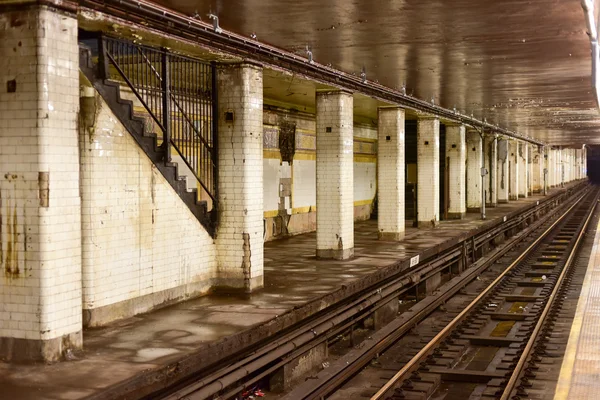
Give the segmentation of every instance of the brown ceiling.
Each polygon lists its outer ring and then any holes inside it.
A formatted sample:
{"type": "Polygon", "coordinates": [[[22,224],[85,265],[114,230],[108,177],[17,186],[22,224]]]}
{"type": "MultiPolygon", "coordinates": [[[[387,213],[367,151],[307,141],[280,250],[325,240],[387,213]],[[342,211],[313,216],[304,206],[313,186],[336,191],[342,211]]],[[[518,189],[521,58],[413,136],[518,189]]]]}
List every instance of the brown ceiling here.
{"type": "Polygon", "coordinates": [[[218,13],[221,27],[246,36],[256,33],[258,40],[303,55],[308,44],[315,60],[347,72],[359,74],[364,67],[368,78],[393,88],[400,88],[405,83],[408,93],[451,109],[455,107],[463,112],[552,144],[600,143],[600,117],[595,105],[591,84],[591,61],[589,41],[585,31],[584,15],[579,0],[433,0],[226,0],[157,0],[156,2],[189,15],[197,11],[206,22],[208,11],[218,13]]]}

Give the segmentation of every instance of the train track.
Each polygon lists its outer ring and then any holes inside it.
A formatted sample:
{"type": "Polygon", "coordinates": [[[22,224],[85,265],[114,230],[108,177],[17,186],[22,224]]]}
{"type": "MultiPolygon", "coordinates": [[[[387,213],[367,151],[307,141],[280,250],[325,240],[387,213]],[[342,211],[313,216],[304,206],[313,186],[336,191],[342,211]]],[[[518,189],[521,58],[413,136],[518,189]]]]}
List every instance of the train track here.
{"type": "Polygon", "coordinates": [[[527,236],[536,239],[511,245],[511,250],[496,258],[494,265],[483,268],[465,287],[464,282],[450,281],[440,288],[441,294],[458,285],[464,288],[447,297],[444,309],[430,310],[426,305],[439,303],[432,295],[380,331],[360,349],[356,349],[317,376],[294,389],[284,399],[348,398],[395,399],[462,399],[489,398],[512,399],[527,398],[532,393],[540,398],[549,398],[546,382],[560,370],[560,356],[568,338],[568,327],[556,332],[556,326],[570,322],[587,263],[578,262],[577,255],[599,196],[599,190],[595,189],[584,194],[559,217],[535,227],[527,236]],[[416,323],[413,318],[420,313],[428,313],[416,323]]]}
{"type": "MultiPolygon", "coordinates": [[[[331,344],[338,337],[343,336],[390,301],[396,301],[430,276],[459,261],[471,266],[467,271],[444,285],[455,283],[455,289],[446,291],[440,290],[436,295],[427,297],[412,308],[412,312],[418,320],[425,318],[469,282],[485,283],[476,279],[477,275],[481,274],[497,260],[515,248],[516,244],[535,236],[536,229],[546,224],[545,220],[551,219],[572,202],[578,195],[557,199],[550,198],[538,206],[510,219],[503,224],[481,232],[467,242],[449,249],[430,260],[426,260],[411,270],[381,282],[376,286],[362,292],[337,305],[328,308],[311,318],[258,345],[236,358],[230,358],[221,366],[191,377],[160,392],[156,392],[146,398],[179,399],[211,399],[216,397],[221,399],[238,398],[240,393],[258,383],[263,382],[287,363],[321,344],[331,344]],[[540,212],[546,214],[540,219],[540,212]]],[[[409,322],[395,332],[404,332],[415,326],[416,322],[409,322]]],[[[583,185],[572,193],[581,193],[587,190],[583,185]]],[[[294,399],[304,397],[290,397],[294,399]]]]}

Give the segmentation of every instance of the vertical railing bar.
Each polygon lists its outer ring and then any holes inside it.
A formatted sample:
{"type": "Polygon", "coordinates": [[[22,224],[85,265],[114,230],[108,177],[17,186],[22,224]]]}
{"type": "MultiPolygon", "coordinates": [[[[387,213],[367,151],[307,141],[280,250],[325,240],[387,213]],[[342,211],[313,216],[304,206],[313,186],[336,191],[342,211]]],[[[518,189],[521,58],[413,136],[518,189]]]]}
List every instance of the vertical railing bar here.
{"type": "Polygon", "coordinates": [[[98,67],[103,68],[106,79],[110,79],[111,74],[108,64],[112,62],[136,95],[149,110],[163,132],[162,138],[165,162],[171,161],[170,146],[175,145],[178,151],[213,201],[213,208],[217,207],[218,173],[218,102],[216,67],[214,62],[209,64],[190,58],[171,54],[165,49],[156,50],[125,41],[108,38],[101,36],[99,40],[100,53],[99,62],[104,63],[98,67]],[[173,112],[182,116],[175,116],[173,112]]]}
{"type": "Polygon", "coordinates": [[[211,80],[212,84],[211,97],[212,104],[211,117],[212,144],[211,148],[212,152],[211,162],[211,166],[213,182],[213,189],[214,203],[213,210],[217,206],[218,198],[218,146],[219,144],[217,139],[218,131],[218,95],[217,88],[216,65],[213,61],[211,64],[211,80]]]}
{"type": "Polygon", "coordinates": [[[163,140],[164,152],[165,152],[164,157],[165,162],[171,162],[170,147],[170,94],[169,59],[166,49],[162,49],[161,53],[162,79],[162,109],[164,132],[163,140]]]}
{"type": "Polygon", "coordinates": [[[100,78],[104,80],[107,79],[107,75],[109,71],[108,59],[106,56],[106,52],[109,51],[107,48],[108,43],[105,41],[105,37],[101,34],[98,39],[99,52],[98,69],[99,67],[100,78]]]}

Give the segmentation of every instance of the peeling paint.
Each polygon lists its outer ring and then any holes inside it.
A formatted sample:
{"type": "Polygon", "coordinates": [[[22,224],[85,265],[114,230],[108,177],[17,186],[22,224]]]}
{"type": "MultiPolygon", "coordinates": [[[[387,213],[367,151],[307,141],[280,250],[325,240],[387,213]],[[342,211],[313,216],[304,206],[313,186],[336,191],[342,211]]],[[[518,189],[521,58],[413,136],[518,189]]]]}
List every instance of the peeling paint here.
{"type": "Polygon", "coordinates": [[[244,277],[244,287],[249,291],[251,287],[251,281],[250,283],[251,273],[251,254],[250,237],[249,233],[243,233],[243,246],[242,269],[244,277]]]}
{"type": "Polygon", "coordinates": [[[17,206],[15,205],[12,210],[12,220],[11,217],[11,208],[7,203],[6,214],[8,216],[7,227],[7,247],[4,264],[5,268],[5,277],[12,279],[14,278],[18,278],[20,274],[18,258],[18,249],[17,245],[18,241],[17,218],[17,206]]]}

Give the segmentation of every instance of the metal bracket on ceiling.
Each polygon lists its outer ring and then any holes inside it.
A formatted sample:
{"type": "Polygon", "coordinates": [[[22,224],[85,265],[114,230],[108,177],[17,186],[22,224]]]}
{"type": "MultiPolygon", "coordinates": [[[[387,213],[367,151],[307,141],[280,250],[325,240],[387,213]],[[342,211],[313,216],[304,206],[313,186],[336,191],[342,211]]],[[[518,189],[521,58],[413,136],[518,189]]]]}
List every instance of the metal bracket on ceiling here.
{"type": "Polygon", "coordinates": [[[219,23],[219,17],[212,13],[208,13],[208,18],[213,20],[213,27],[215,32],[218,33],[222,33],[222,28],[220,28],[219,23]]]}
{"type": "Polygon", "coordinates": [[[313,64],[313,56],[312,52],[307,44],[306,49],[307,58],[309,63],[309,64],[313,64]]]}

